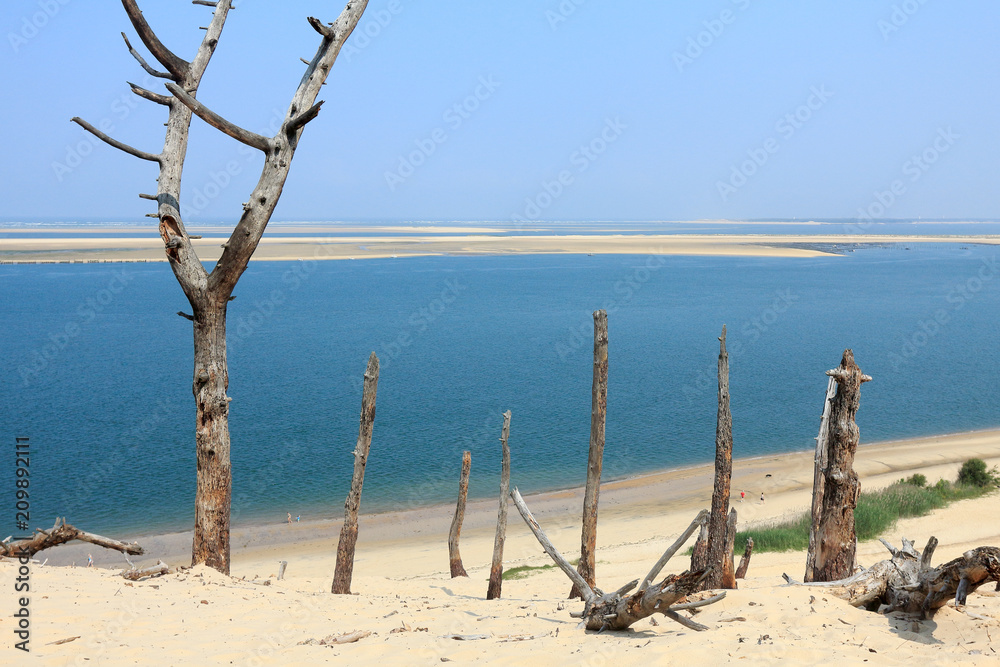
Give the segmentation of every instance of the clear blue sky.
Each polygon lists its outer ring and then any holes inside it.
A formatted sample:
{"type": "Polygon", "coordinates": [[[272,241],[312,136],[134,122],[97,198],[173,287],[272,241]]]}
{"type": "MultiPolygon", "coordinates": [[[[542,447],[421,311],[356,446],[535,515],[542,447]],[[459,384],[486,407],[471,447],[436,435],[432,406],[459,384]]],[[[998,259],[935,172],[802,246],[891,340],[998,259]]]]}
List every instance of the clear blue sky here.
{"type": "MultiPolygon", "coordinates": [[[[835,2],[712,0],[704,2],[553,0],[482,2],[470,0],[373,0],[327,83],[321,116],[309,125],[274,220],[510,220],[513,214],[550,220],[633,220],[854,217],[897,184],[885,217],[998,218],[1000,163],[1000,4],[984,0],[842,0],[835,2]]],[[[153,209],[135,195],[154,190],[155,167],[94,141],[68,119],[77,114],[96,125],[108,118],[116,137],[155,153],[162,147],[164,110],[131,95],[125,80],[142,83],[146,76],[124,48],[119,32],[134,33],[119,3],[112,0],[7,0],[0,10],[0,77],[5,148],[0,166],[1,220],[139,220],[153,209]]],[[[245,0],[232,12],[198,98],[232,120],[260,133],[283,111],[319,38],[304,20],[310,14],[332,22],[342,8],[337,2],[245,0]]],[[[259,158],[195,119],[182,196],[187,221],[234,221],[259,174],[259,158]]],[[[140,3],[149,21],[174,51],[190,60],[209,18],[210,9],[164,0],[140,3]]]]}

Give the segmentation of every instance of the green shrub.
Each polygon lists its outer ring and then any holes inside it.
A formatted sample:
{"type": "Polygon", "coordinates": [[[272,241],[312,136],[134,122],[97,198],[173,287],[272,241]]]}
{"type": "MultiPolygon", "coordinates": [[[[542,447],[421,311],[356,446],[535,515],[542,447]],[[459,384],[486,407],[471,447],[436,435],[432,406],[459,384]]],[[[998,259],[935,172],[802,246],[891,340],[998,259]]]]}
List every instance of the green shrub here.
{"type": "Polygon", "coordinates": [[[927,478],[923,474],[917,473],[910,477],[905,479],[900,480],[900,483],[906,484],[918,487],[925,487],[927,484],[927,478]]]}
{"type": "Polygon", "coordinates": [[[958,483],[967,486],[988,487],[1000,484],[1000,475],[995,468],[988,470],[985,461],[977,458],[973,458],[966,461],[962,466],[959,472],[958,483]]]}

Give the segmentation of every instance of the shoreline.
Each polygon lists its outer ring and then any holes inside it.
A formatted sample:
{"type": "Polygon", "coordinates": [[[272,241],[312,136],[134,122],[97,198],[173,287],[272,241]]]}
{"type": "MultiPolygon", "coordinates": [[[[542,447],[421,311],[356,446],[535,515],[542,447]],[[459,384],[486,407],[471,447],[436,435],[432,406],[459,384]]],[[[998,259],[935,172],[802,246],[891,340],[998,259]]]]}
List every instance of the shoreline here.
{"type": "MultiPolygon", "coordinates": [[[[860,444],[857,452],[855,468],[864,483],[863,489],[888,485],[907,473],[932,467],[957,466],[975,456],[1000,464],[1000,427],[860,444]],[[950,456],[929,451],[934,447],[961,444],[960,452],[950,456]],[[882,460],[895,458],[902,462],[890,465],[882,460]]],[[[601,516],[622,518],[647,512],[662,499],[669,499],[673,510],[680,506],[693,512],[710,502],[714,462],[710,461],[601,480],[601,516]]],[[[253,559],[256,553],[305,548],[310,551],[332,544],[335,551],[342,519],[338,510],[332,518],[307,519],[297,523],[248,521],[232,527],[231,540],[233,561],[253,559]]],[[[747,499],[756,503],[761,492],[768,495],[811,491],[813,449],[733,458],[732,505],[739,508],[738,491],[747,490],[747,499]]],[[[446,539],[455,504],[447,502],[399,510],[360,513],[359,551],[362,544],[376,547],[432,533],[446,539]]],[[[537,518],[561,521],[579,521],[584,489],[582,485],[532,492],[524,497],[537,518]]],[[[148,553],[138,563],[162,558],[167,561],[188,558],[193,531],[161,532],[156,530],[108,536],[141,543],[148,553]]],[[[492,531],[496,521],[497,497],[484,497],[469,499],[462,533],[492,531]]],[[[73,543],[50,553],[54,566],[84,561],[93,547],[73,543]]],[[[117,553],[94,554],[97,565],[121,560],[117,553]]],[[[775,517],[740,517],[741,528],[775,517]]],[[[339,498],[330,508],[341,506],[339,498]]],[[[515,514],[508,521],[520,518],[515,514]]]]}

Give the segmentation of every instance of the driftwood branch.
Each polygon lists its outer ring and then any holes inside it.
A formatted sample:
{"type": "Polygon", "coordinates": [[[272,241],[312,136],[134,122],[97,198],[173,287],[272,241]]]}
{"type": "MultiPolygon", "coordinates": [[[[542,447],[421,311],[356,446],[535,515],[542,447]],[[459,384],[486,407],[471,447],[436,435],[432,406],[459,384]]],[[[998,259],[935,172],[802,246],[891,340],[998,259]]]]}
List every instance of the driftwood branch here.
{"type": "Polygon", "coordinates": [[[176,55],[161,42],[145,19],[135,0],[122,0],[123,6],[133,26],[143,43],[158,62],[163,65],[175,80],[182,80],[188,74],[190,63],[176,55]]]}
{"type": "MultiPolygon", "coordinates": [[[[707,571],[685,572],[679,575],[669,575],[659,584],[640,587],[635,593],[627,594],[639,584],[638,580],[630,582],[614,592],[606,594],[599,589],[591,587],[554,547],[531,514],[516,488],[511,493],[512,500],[526,522],[546,552],[582,593],[584,601],[584,611],[570,615],[582,619],[581,623],[589,630],[625,630],[637,621],[659,612],[689,628],[703,631],[706,627],[679,616],[669,608],[672,604],[701,589],[707,571]]],[[[702,602],[699,606],[722,600],[722,595],[702,602]]],[[[693,531],[693,523],[687,532],[688,538],[693,531]]]]}
{"type": "Polygon", "coordinates": [[[754,546],[754,542],[752,537],[748,537],[745,547],[744,553],[736,570],[735,575],[735,579],[744,579],[749,566],[754,546]]]}
{"type": "Polygon", "coordinates": [[[504,418],[501,435],[501,469],[500,492],[497,526],[487,594],[487,600],[497,599],[501,597],[502,583],[503,556],[506,535],[509,487],[510,481],[510,452],[508,444],[511,415],[511,410],[504,412],[504,418]]]}
{"type": "Polygon", "coordinates": [[[30,538],[8,543],[0,543],[0,556],[12,557],[32,556],[43,550],[76,540],[87,542],[95,545],[133,555],[144,555],[144,549],[137,543],[127,543],[79,530],[71,525],[66,523],[64,519],[57,518],[53,528],[48,530],[36,529],[35,534],[30,538]]]}
{"type": "Polygon", "coordinates": [[[156,565],[145,568],[139,569],[134,568],[122,571],[121,576],[126,579],[136,581],[146,577],[151,577],[160,576],[169,572],[169,566],[160,560],[156,565]]]}
{"type": "Polygon", "coordinates": [[[664,553],[651,569],[642,582],[641,586],[641,590],[645,590],[659,574],[669,560],[690,538],[694,531],[698,528],[703,528],[707,525],[710,513],[706,510],[702,510],[696,517],[689,526],[664,553]]]}
{"type": "Polygon", "coordinates": [[[71,120],[106,143],[122,151],[144,160],[160,163],[162,159],[162,155],[155,155],[135,148],[111,137],[96,128],[86,121],[74,116],[71,120]]]}
{"type": "Polygon", "coordinates": [[[229,121],[212,111],[175,83],[167,83],[166,87],[178,100],[186,106],[196,115],[210,125],[247,146],[260,150],[266,154],[272,150],[272,141],[266,137],[244,129],[229,121]]]}
{"type": "Polygon", "coordinates": [[[922,614],[926,618],[953,599],[958,604],[963,604],[967,595],[988,582],[1000,582],[1000,548],[984,546],[966,552],[960,557],[934,568],[930,567],[928,552],[932,554],[938,541],[932,537],[922,555],[907,541],[900,549],[892,548],[892,558],[878,562],[870,568],[849,578],[831,582],[802,584],[785,575],[785,580],[794,585],[821,586],[829,593],[847,601],[853,606],[892,612],[897,611],[922,614]]]}

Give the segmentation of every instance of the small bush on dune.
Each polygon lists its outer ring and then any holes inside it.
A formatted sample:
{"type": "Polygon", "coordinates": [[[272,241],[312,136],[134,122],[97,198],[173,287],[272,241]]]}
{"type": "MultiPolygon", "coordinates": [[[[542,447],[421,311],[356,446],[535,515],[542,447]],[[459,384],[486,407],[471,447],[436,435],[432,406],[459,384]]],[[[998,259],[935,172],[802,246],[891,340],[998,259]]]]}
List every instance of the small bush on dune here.
{"type": "Polygon", "coordinates": [[[921,488],[927,486],[927,478],[923,474],[917,473],[908,478],[900,480],[900,483],[915,486],[921,488]]]}
{"type": "Polygon", "coordinates": [[[988,487],[1000,484],[1000,474],[995,467],[991,469],[987,469],[986,463],[982,459],[974,458],[966,461],[962,466],[959,472],[958,483],[966,486],[988,487]]]}

